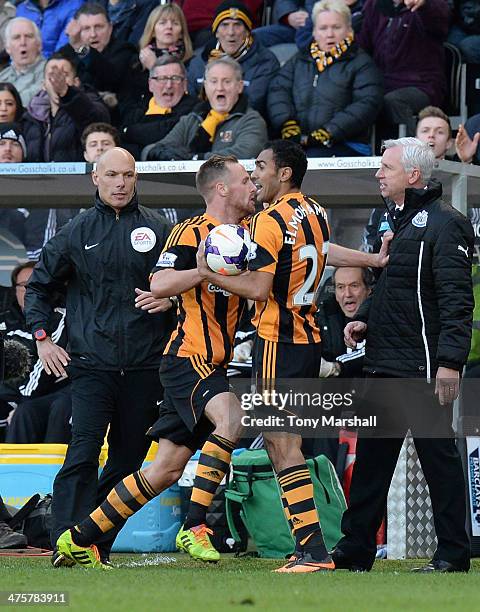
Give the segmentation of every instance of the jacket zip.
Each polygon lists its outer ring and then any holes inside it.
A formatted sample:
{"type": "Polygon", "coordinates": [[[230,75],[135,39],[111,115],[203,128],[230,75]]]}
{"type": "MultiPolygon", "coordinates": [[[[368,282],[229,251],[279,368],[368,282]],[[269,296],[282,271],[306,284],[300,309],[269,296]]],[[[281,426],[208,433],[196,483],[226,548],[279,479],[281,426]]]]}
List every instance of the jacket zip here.
{"type": "Polygon", "coordinates": [[[422,264],[424,245],[424,241],[421,241],[420,245],[420,249],[418,265],[417,272],[417,297],[419,310],[422,324],[422,328],[421,332],[422,338],[424,345],[426,361],[427,372],[426,374],[428,384],[431,382],[431,367],[430,360],[427,337],[426,336],[426,329],[422,303],[421,292],[421,276],[422,264]]]}

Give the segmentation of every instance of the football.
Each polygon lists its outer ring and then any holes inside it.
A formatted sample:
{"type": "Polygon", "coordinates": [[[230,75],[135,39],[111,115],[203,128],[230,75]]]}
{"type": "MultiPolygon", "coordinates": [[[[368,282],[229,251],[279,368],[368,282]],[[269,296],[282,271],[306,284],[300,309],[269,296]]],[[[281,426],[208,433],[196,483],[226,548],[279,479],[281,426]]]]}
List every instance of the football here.
{"type": "Polygon", "coordinates": [[[248,230],[238,225],[230,224],[222,224],[212,229],[206,238],[205,243],[205,255],[208,266],[213,271],[225,275],[237,275],[246,269],[251,246],[251,240],[248,230]]]}

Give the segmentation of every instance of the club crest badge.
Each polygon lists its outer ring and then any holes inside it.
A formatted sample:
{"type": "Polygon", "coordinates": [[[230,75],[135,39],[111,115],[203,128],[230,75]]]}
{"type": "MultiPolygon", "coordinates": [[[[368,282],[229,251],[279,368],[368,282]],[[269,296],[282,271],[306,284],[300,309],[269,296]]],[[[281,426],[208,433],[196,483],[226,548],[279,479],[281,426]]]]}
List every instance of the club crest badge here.
{"type": "Polygon", "coordinates": [[[415,215],[415,216],[412,220],[412,224],[416,227],[421,228],[426,227],[428,219],[428,212],[424,210],[415,215]]]}

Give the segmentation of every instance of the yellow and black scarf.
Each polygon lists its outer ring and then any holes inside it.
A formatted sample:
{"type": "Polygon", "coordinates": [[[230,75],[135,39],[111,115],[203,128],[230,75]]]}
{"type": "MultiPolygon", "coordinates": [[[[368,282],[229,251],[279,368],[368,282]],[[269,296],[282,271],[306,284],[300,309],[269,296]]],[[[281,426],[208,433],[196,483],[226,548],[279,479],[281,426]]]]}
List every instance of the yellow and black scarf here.
{"type": "Polygon", "coordinates": [[[332,47],[327,51],[320,51],[317,41],[313,41],[310,46],[310,52],[313,59],[315,60],[318,71],[323,72],[328,67],[344,55],[352,45],[355,36],[352,34],[343,39],[341,42],[332,47]]]}
{"type": "MultiPolygon", "coordinates": [[[[246,54],[252,45],[254,41],[253,37],[249,32],[246,37],[244,41],[237,51],[233,55],[229,56],[238,61],[241,58],[246,54]]],[[[219,42],[216,46],[210,53],[209,56],[209,61],[215,59],[228,55],[225,52],[221,47],[219,42]]]]}

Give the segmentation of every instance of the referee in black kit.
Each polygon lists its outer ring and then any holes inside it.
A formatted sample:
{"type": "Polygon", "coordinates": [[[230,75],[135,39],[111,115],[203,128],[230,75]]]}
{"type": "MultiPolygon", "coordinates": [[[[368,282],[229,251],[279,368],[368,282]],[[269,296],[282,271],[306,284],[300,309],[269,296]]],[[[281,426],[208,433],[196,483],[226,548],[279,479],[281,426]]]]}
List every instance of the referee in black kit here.
{"type": "MultiPolygon", "coordinates": [[[[150,444],[145,433],[156,419],[163,392],[159,382],[158,370],[164,346],[172,328],[173,313],[170,299],[154,299],[149,290],[149,274],[156,264],[170,230],[168,222],[157,213],[138,204],[136,190],[137,177],[134,158],[124,149],[113,148],[102,155],[92,176],[97,192],[93,207],[76,217],[45,245],[27,288],[25,303],[26,320],[37,341],[38,354],[47,372],[60,377],[67,375],[72,378],[72,437],[63,466],[55,479],[53,490],[53,526],[50,540],[54,544],[61,533],[81,520],[102,502],[111,488],[129,474],[139,469],[150,444]],[[66,283],[68,353],[52,341],[46,326],[52,309],[50,297],[54,291],[63,289],[66,283]],[[97,481],[99,454],[109,425],[107,463],[97,481]]],[[[107,561],[117,530],[97,544],[103,562],[107,561]]],[[[54,567],[72,564],[56,551],[51,561],[54,567]]]]}

